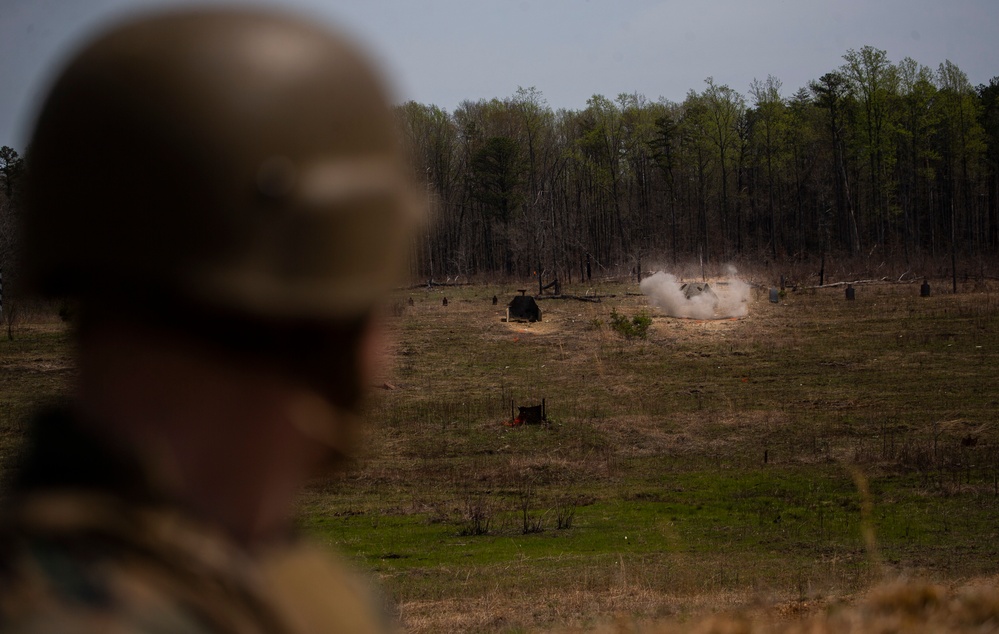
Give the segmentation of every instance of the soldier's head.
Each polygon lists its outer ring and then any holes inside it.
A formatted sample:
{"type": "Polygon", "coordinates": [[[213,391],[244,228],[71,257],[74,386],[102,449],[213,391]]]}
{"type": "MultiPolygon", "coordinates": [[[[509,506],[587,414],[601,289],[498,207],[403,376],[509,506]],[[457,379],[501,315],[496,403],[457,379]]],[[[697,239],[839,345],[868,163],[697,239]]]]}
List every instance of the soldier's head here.
{"type": "Polygon", "coordinates": [[[356,341],[376,305],[397,277],[419,209],[410,189],[388,97],[379,76],[355,46],[341,36],[301,21],[261,11],[211,9],[171,12],[128,22],[103,35],[76,55],[55,82],[40,112],[28,151],[29,179],[25,228],[25,277],[36,292],[77,302],[83,334],[93,325],[120,318],[189,335],[227,350],[271,363],[316,384],[338,405],[350,408],[357,399],[356,341]]]}

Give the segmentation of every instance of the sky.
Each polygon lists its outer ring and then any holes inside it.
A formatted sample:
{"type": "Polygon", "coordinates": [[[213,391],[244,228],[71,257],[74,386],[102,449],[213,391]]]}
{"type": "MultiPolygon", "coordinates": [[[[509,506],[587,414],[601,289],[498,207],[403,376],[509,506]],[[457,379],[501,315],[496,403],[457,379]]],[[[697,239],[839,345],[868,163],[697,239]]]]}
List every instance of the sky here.
{"type": "MultiPolygon", "coordinates": [[[[681,101],[690,90],[702,91],[708,76],[747,96],[751,81],[772,75],[781,81],[785,97],[842,65],[845,52],[868,45],[885,50],[893,63],[908,57],[934,70],[947,59],[964,71],[974,86],[999,76],[999,0],[288,0],[282,1],[230,0],[228,4],[282,7],[353,34],[382,65],[399,101],[413,100],[453,111],[462,101],[511,97],[519,87],[538,89],[552,109],[582,110],[594,93],[613,98],[622,93],[638,93],[651,100],[681,101]]],[[[39,99],[68,55],[99,30],[128,14],[156,7],[193,4],[185,0],[0,0],[0,143],[23,151],[39,99]]]]}

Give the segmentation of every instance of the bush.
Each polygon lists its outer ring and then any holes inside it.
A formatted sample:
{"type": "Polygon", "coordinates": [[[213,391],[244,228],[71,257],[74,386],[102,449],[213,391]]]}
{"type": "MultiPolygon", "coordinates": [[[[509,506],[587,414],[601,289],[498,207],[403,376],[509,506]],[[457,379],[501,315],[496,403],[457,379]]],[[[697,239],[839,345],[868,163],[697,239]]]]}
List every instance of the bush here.
{"type": "Polygon", "coordinates": [[[469,494],[463,500],[464,504],[463,515],[460,522],[459,531],[459,537],[488,535],[495,511],[486,494],[469,494]]]}
{"type": "Polygon", "coordinates": [[[629,339],[636,338],[646,338],[649,329],[652,323],[652,318],[646,312],[641,312],[637,315],[629,319],[629,318],[612,310],[611,317],[611,327],[620,334],[629,339]]]}

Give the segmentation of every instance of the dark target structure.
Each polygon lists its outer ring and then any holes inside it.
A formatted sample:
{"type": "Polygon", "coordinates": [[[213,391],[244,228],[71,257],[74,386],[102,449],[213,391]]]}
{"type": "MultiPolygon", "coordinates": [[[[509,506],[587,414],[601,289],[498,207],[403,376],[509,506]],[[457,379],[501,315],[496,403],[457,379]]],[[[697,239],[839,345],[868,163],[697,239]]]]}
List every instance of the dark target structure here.
{"type": "Polygon", "coordinates": [[[518,289],[521,295],[514,297],[507,307],[507,321],[516,321],[539,322],[542,320],[542,312],[534,297],[526,296],[526,289],[518,289]]]}
{"type": "Polygon", "coordinates": [[[546,399],[543,398],[541,404],[528,406],[516,406],[517,413],[514,415],[515,405],[512,398],[510,402],[511,415],[510,419],[503,424],[509,427],[517,427],[523,425],[548,425],[546,399]]]}

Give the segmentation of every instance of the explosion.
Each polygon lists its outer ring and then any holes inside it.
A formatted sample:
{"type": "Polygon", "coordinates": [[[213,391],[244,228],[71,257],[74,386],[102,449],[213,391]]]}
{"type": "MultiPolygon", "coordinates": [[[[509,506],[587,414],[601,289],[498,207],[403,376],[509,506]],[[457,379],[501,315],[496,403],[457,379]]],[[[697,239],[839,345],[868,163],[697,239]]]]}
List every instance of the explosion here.
{"type": "Polygon", "coordinates": [[[713,286],[706,284],[683,284],[674,275],[660,271],[641,281],[640,290],[648,297],[651,304],[673,317],[696,319],[719,319],[743,317],[748,313],[748,305],[750,286],[736,277],[733,269],[726,278],[722,279],[713,286]]]}

